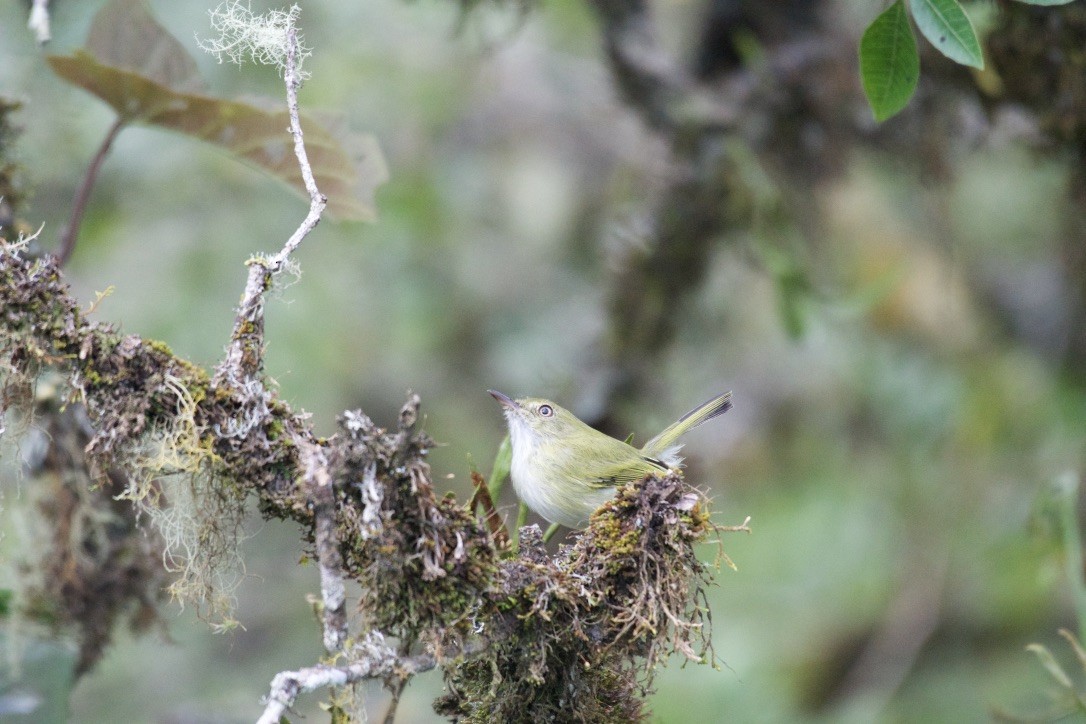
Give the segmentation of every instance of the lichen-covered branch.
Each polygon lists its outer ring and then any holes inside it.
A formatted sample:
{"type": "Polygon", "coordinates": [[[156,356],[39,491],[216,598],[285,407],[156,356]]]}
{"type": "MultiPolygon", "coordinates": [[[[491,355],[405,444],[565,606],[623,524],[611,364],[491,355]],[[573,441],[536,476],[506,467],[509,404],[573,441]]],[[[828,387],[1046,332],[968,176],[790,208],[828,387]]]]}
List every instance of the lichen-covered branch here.
{"type": "MultiPolygon", "coordinates": [[[[385,678],[393,676],[405,678],[436,668],[440,662],[431,652],[408,657],[400,657],[395,649],[387,644],[380,632],[370,631],[351,653],[352,663],[344,666],[320,665],[293,671],[280,672],[273,679],[265,708],[257,724],[276,724],[294,703],[299,695],[327,688],[343,687],[369,679],[385,678]]],[[[487,643],[476,641],[457,652],[446,652],[445,662],[468,659],[477,656],[485,650],[487,643]]]]}
{"type": "MultiPolygon", "coordinates": [[[[426,457],[434,443],[419,427],[421,400],[410,394],[394,427],[384,430],[359,410],[343,413],[340,434],[327,440],[315,437],[307,419],[287,407],[263,376],[264,295],[319,219],[324,203],[310,173],[297,112],[296,36],[290,31],[285,76],[295,150],[312,201],[306,218],[276,256],[252,260],[227,355],[212,375],[176,356],[164,345],[88,321],[65,287],[55,259],[29,259],[22,244],[0,243],[0,412],[30,414],[27,396],[16,394],[47,371],[56,374],[58,398],[87,413],[85,459],[68,464],[87,468],[85,487],[98,486],[106,502],[146,516],[161,534],[161,566],[145,579],[171,576],[170,592],[225,628],[230,622],[231,579],[245,503],[255,497],[264,515],[298,521],[307,552],[318,560],[322,594],[321,619],[327,663],[277,675],[261,721],[277,721],[301,693],[380,677],[396,691],[415,673],[441,666],[450,690],[435,707],[463,721],[530,720],[576,711],[586,720],[627,721],[644,716],[642,698],[656,662],[673,650],[697,661],[710,654],[704,591],[708,574],[693,554],[693,544],[714,533],[704,502],[676,475],[630,483],[597,516],[577,543],[549,557],[535,528],[522,530],[520,552],[512,559],[466,505],[436,491],[426,457]],[[350,578],[362,586],[356,616],[350,620],[344,584],[350,578]]],[[[114,611],[123,609],[129,595],[153,607],[144,587],[119,590],[114,611]]],[[[108,618],[92,650],[100,653],[114,619],[108,618]]]]}
{"type": "Polygon", "coordinates": [[[200,493],[214,498],[232,490],[257,496],[265,515],[298,521],[322,568],[325,648],[337,654],[334,666],[303,677],[284,673],[270,699],[285,708],[303,690],[387,673],[398,680],[435,665],[443,668],[450,688],[437,709],[465,721],[481,721],[495,712],[512,722],[576,707],[589,719],[625,720],[642,714],[641,692],[655,662],[672,650],[700,660],[709,644],[704,593],[708,572],[694,555],[693,544],[714,533],[704,502],[677,475],[630,484],[597,514],[579,541],[550,558],[539,544],[538,529],[524,529],[518,557],[502,559],[485,525],[453,498],[436,494],[426,456],[433,443],[418,427],[420,400],[412,394],[392,430],[381,429],[359,410],[340,416],[341,434],[321,444],[309,438],[305,424],[267,388],[215,386],[202,370],[174,357],[165,347],[88,322],[68,294],[52,259],[29,260],[8,244],[0,247],[0,355],[4,363],[3,405],[16,408],[19,396],[5,393],[49,367],[67,378],[70,394],[84,402],[93,431],[86,455],[95,470],[107,463],[132,475],[129,498],[145,489],[144,505],[169,507],[156,481],[168,473],[161,460],[170,451],[170,477],[190,475],[204,478],[200,493]],[[358,625],[372,644],[377,634],[396,637],[395,660],[349,645],[340,585],[348,577],[362,585],[358,625]]]}
{"type": "Polygon", "coordinates": [[[217,376],[230,381],[256,373],[262,368],[263,350],[263,311],[264,297],[276,275],[281,273],[290,260],[290,256],[319,222],[327,200],[319,191],[309,162],[300,121],[297,93],[303,79],[298,64],[299,44],[296,30],[292,25],[287,33],[284,76],[291,133],[294,143],[294,150],[310,200],[310,206],[306,217],[277,254],[270,257],[255,257],[249,261],[249,274],[236,318],[231,344],[217,376]]]}
{"type": "Polygon", "coordinates": [[[345,608],[346,598],[343,576],[343,563],[336,531],[335,506],[335,494],[325,452],[320,446],[306,441],[301,444],[301,454],[306,470],[305,480],[309,496],[313,503],[314,527],[314,538],[317,552],[322,594],[322,612],[324,628],[324,647],[331,654],[335,654],[341,650],[347,638],[348,630],[345,608]]]}
{"type": "Polygon", "coordinates": [[[374,631],[355,647],[353,654],[353,663],[343,666],[319,665],[298,670],[281,672],[274,677],[264,710],[256,724],[278,724],[300,694],[311,692],[326,688],[342,687],[368,679],[388,676],[398,668],[404,668],[395,650],[384,642],[384,637],[374,631]]]}
{"type": "Polygon", "coordinates": [[[593,516],[588,529],[572,545],[549,557],[537,526],[522,529],[518,556],[501,564],[496,588],[487,597],[494,612],[477,618],[477,627],[492,643],[478,658],[445,670],[448,693],[435,704],[436,710],[461,722],[521,722],[565,720],[572,711],[584,722],[635,722],[647,716],[641,694],[650,687],[655,667],[667,654],[677,651],[693,662],[713,661],[708,610],[704,597],[710,569],[694,555],[693,544],[716,532],[704,500],[675,473],[661,479],[652,477],[625,486],[593,516]]]}
{"type": "Polygon", "coordinates": [[[162,538],[153,530],[141,531],[137,522],[137,510],[127,501],[114,498],[112,491],[125,487],[124,472],[115,469],[104,472],[111,485],[96,485],[94,468],[88,464],[85,448],[94,430],[80,405],[64,406],[55,380],[50,374],[39,381],[33,394],[34,415],[39,424],[28,430],[21,446],[22,462],[35,484],[25,488],[23,494],[47,524],[50,536],[38,544],[28,567],[23,603],[31,618],[49,621],[55,631],[73,631],[79,649],[74,673],[77,678],[90,671],[104,654],[119,623],[124,620],[133,631],[142,632],[160,623],[158,608],[164,599],[166,574],[162,567],[162,538]]]}

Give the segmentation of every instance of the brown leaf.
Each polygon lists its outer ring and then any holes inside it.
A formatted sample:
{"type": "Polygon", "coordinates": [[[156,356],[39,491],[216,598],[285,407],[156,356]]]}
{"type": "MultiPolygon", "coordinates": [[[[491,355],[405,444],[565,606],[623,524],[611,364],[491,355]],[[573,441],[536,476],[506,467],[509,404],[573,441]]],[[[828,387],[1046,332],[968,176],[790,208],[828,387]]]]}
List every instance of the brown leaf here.
{"type": "Polygon", "coordinates": [[[509,534],[497,510],[488,488],[486,482],[479,473],[472,471],[471,476],[474,492],[467,506],[473,515],[481,508],[491,535],[496,547],[500,550],[508,549],[510,543],[509,534]]]}
{"type": "Polygon", "coordinates": [[[105,65],[128,70],[176,90],[199,91],[205,87],[194,60],[180,43],[154,19],[143,0],[112,0],[104,5],[94,18],[86,45],[88,53],[105,65]]]}
{"type": "MultiPolygon", "coordinates": [[[[47,56],[48,63],[59,76],[99,97],[128,122],[149,124],[188,135],[219,146],[287,184],[293,190],[307,198],[288,129],[290,119],[282,104],[221,99],[199,92],[202,84],[193,61],[181,45],[150,17],[140,0],[111,0],[95,19],[86,50],[78,50],[69,56],[47,56]]],[[[313,115],[302,113],[302,124],[309,160],[320,191],[328,198],[327,212],[333,217],[346,220],[372,220],[376,215],[374,195],[377,187],[387,179],[387,169],[376,140],[370,135],[351,134],[339,123],[326,124],[313,115]]]]}

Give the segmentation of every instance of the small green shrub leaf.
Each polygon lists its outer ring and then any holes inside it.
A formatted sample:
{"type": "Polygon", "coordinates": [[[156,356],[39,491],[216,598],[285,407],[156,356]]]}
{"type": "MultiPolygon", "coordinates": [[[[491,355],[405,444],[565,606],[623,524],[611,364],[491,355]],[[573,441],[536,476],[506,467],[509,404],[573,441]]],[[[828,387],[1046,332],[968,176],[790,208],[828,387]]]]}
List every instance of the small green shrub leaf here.
{"type": "Polygon", "coordinates": [[[908,19],[903,0],[898,0],[875,19],[865,32],[860,42],[860,66],[863,88],[876,120],[881,122],[899,112],[908,102],[915,90],[919,76],[919,60],[916,43],[908,19]]]}
{"type": "Polygon", "coordinates": [[[984,67],[983,55],[978,37],[970,20],[957,0],[908,0],[913,19],[921,32],[936,49],[955,62],[980,69],[984,67]]]}

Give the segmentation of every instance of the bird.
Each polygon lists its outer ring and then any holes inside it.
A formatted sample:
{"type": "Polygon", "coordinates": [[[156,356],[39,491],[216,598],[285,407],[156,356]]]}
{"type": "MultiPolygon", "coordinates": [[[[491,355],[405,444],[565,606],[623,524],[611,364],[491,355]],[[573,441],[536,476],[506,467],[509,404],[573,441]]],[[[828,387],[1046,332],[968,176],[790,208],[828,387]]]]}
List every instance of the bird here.
{"type": "Polygon", "coordinates": [[[487,390],[501,404],[508,426],[512,453],[510,475],[515,491],[522,502],[549,522],[575,529],[586,527],[593,512],[613,497],[619,486],[652,474],[663,474],[682,465],[679,438],[692,429],[732,408],[732,392],[719,394],[690,411],[639,448],[594,429],[552,401],[540,398],[513,399],[497,390],[487,390]]]}

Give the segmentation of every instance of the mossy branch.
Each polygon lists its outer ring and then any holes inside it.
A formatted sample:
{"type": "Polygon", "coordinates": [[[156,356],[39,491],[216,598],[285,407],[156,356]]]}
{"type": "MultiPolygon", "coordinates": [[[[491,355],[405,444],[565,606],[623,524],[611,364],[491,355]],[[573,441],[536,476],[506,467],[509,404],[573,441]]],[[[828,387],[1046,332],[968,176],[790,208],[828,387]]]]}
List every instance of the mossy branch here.
{"type": "MultiPolygon", "coordinates": [[[[641,699],[656,663],[673,650],[695,660],[712,659],[704,595],[709,573],[694,555],[693,544],[715,533],[703,500],[676,475],[633,483],[602,509],[576,543],[551,556],[543,549],[537,527],[522,530],[519,555],[503,559],[485,525],[453,498],[436,494],[426,456],[433,443],[418,427],[420,400],[411,395],[394,429],[382,429],[359,410],[341,415],[341,434],[327,440],[314,439],[304,421],[265,386],[213,383],[204,371],[174,356],[164,345],[117,333],[112,327],[87,321],[63,284],[54,260],[28,260],[9,245],[0,247],[0,354],[5,364],[3,405],[14,408],[18,397],[7,392],[50,367],[68,378],[69,400],[83,402],[93,429],[86,452],[92,470],[124,469],[149,492],[144,504],[167,506],[169,501],[153,499],[154,481],[168,472],[146,455],[148,438],[174,445],[172,475],[204,475],[206,495],[229,493],[236,502],[254,494],[265,516],[297,520],[322,569],[325,646],[336,658],[332,668],[355,673],[322,679],[336,685],[391,672],[400,678],[440,665],[450,688],[436,706],[441,713],[479,722],[496,711],[511,720],[577,707],[590,720],[627,720],[644,714],[641,699]],[[362,584],[355,642],[373,642],[378,635],[396,637],[395,659],[372,660],[370,648],[351,643],[343,594],[329,596],[348,577],[362,584]],[[180,426],[187,431],[181,436],[166,434],[180,426]]],[[[272,700],[288,706],[292,698],[273,693],[272,700]]]]}
{"type": "MultiPolygon", "coordinates": [[[[263,375],[264,296],[299,244],[319,220],[325,202],[308,171],[297,112],[297,75],[289,52],[285,77],[296,150],[311,199],[309,214],[277,255],[252,260],[227,355],[212,374],[174,355],[166,346],[88,320],[68,291],[55,260],[27,257],[24,244],[0,243],[0,410],[30,414],[31,396],[23,393],[47,370],[58,376],[58,399],[86,412],[85,457],[71,463],[86,468],[86,487],[106,491],[97,504],[132,505],[132,521],[143,511],[161,532],[161,571],[175,578],[168,590],[183,602],[191,601],[221,629],[237,624],[230,618],[232,579],[245,504],[254,495],[264,515],[301,523],[303,544],[319,563],[322,595],[320,609],[327,663],[276,676],[262,721],[277,721],[300,693],[380,677],[395,689],[418,672],[441,666],[449,689],[434,708],[461,721],[525,721],[577,712],[585,721],[630,721],[645,716],[642,699],[658,662],[673,651],[697,661],[712,660],[705,593],[709,574],[693,553],[693,545],[720,530],[710,523],[704,500],[676,474],[627,484],[595,517],[576,543],[548,556],[536,526],[521,529],[519,551],[512,557],[468,507],[436,491],[426,457],[434,442],[418,428],[421,400],[410,395],[393,429],[382,429],[359,410],[339,417],[340,435],[318,440],[307,418],[287,406],[263,375]],[[349,577],[362,585],[356,616],[349,618],[344,583],[349,577]]],[[[116,594],[140,596],[144,606],[152,604],[145,586],[116,594]]]]}

